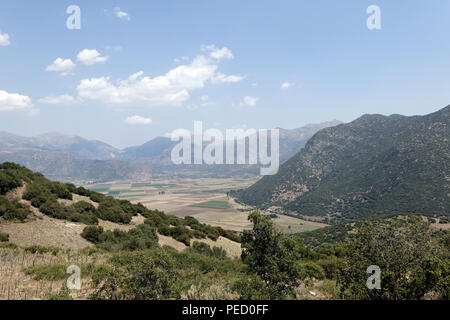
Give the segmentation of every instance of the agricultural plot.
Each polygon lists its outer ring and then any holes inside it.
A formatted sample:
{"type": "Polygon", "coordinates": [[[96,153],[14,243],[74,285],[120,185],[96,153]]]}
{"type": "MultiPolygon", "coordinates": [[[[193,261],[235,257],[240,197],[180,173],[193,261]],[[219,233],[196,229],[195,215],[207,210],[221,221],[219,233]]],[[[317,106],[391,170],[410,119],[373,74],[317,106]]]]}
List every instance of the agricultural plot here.
{"type": "MultiPolygon", "coordinates": [[[[193,216],[201,222],[215,226],[220,226],[226,229],[240,231],[252,227],[247,218],[250,209],[236,203],[226,195],[229,190],[244,188],[254,183],[258,179],[222,179],[202,178],[196,179],[156,179],[151,181],[131,182],[113,182],[106,184],[90,185],[89,190],[97,189],[106,194],[135,203],[140,202],[151,209],[157,209],[179,217],[193,216]]],[[[273,220],[278,230],[287,233],[293,233],[313,230],[326,225],[285,216],[279,216],[273,220]]]]}
{"type": "Polygon", "coordinates": [[[193,207],[205,208],[214,209],[224,209],[222,210],[230,209],[232,208],[230,204],[226,201],[206,201],[208,202],[204,202],[192,205],[190,206],[193,207]]]}

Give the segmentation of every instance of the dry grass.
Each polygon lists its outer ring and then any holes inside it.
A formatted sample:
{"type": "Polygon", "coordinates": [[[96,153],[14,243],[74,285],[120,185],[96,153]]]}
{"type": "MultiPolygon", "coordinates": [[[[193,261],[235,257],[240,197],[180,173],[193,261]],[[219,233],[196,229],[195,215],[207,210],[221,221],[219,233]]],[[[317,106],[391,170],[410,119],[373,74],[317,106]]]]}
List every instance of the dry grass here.
{"type": "Polygon", "coordinates": [[[232,258],[239,258],[241,255],[241,244],[228,239],[223,237],[219,237],[216,242],[214,241],[208,238],[209,239],[191,239],[191,244],[196,241],[205,243],[209,245],[211,247],[215,247],[213,246],[219,247],[226,251],[228,256],[232,258]]]}
{"type": "Polygon", "coordinates": [[[85,226],[84,224],[68,222],[66,221],[53,219],[46,216],[42,216],[34,220],[24,223],[4,223],[0,224],[0,231],[10,235],[10,241],[21,246],[39,245],[48,246],[56,246],[62,248],[81,249],[87,247],[92,247],[93,245],[81,237],[80,235],[85,226]]]}
{"type": "MultiPolygon", "coordinates": [[[[32,276],[25,274],[25,270],[30,267],[40,265],[56,265],[60,264],[67,265],[79,265],[104,261],[104,257],[95,255],[89,256],[74,251],[62,252],[56,255],[48,254],[33,254],[28,252],[21,248],[12,249],[6,248],[0,248],[0,300],[19,300],[48,299],[50,294],[56,294],[67,280],[49,281],[42,281],[34,280],[32,276]]],[[[80,291],[73,292],[77,299],[86,299],[91,290],[89,279],[84,279],[82,274],[82,286],[80,291]]],[[[68,273],[67,278],[71,277],[68,273]]]]}

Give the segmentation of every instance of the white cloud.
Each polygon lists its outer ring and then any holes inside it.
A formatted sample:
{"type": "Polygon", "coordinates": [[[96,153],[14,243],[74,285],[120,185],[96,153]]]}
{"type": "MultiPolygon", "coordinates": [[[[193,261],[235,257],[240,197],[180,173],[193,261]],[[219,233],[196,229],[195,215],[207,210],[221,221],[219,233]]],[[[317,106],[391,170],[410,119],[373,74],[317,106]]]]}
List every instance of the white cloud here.
{"type": "Polygon", "coordinates": [[[115,52],[120,51],[122,50],[122,46],[118,45],[107,45],[105,48],[108,50],[117,51],[115,52]]]}
{"type": "Polygon", "coordinates": [[[10,40],[9,35],[5,33],[5,34],[0,33],[0,46],[7,46],[11,44],[10,40]]]}
{"type": "Polygon", "coordinates": [[[200,97],[200,100],[204,102],[207,102],[209,99],[210,98],[206,95],[204,95],[200,97]]]}
{"type": "Polygon", "coordinates": [[[183,56],[180,58],[175,58],[174,61],[175,63],[179,63],[183,61],[188,61],[189,59],[189,57],[187,56],[183,56]]]}
{"type": "Polygon", "coordinates": [[[91,65],[93,64],[106,62],[109,58],[109,56],[101,56],[101,55],[97,50],[93,49],[92,50],[88,49],[84,49],[78,53],[77,58],[78,61],[86,65],[91,65]]]}
{"type": "Polygon", "coordinates": [[[127,117],[125,120],[125,123],[133,125],[145,125],[152,124],[152,122],[153,122],[151,118],[146,118],[138,115],[134,115],[134,116],[127,117]]]}
{"type": "Polygon", "coordinates": [[[210,51],[210,56],[211,58],[219,60],[224,59],[234,59],[234,57],[231,50],[230,50],[226,47],[219,49],[214,45],[207,45],[209,46],[204,46],[201,48],[205,51],[210,51]]]}
{"type": "Polygon", "coordinates": [[[245,96],[240,104],[242,106],[256,106],[256,105],[260,99],[256,97],[246,96],[245,96]]]}
{"type": "Polygon", "coordinates": [[[129,107],[177,106],[181,105],[191,98],[190,92],[204,88],[207,82],[218,83],[240,81],[242,77],[238,76],[227,76],[217,72],[218,66],[217,61],[201,55],[195,58],[191,63],[178,66],[170,70],[166,74],[154,77],[144,76],[144,72],[140,71],[128,77],[128,79],[115,82],[111,81],[110,77],[105,77],[86,79],[81,80],[77,88],[79,98],[100,101],[107,104],[124,108],[129,107]]]}
{"type": "Polygon", "coordinates": [[[27,112],[29,116],[39,115],[39,110],[35,108],[30,97],[15,93],[9,93],[3,90],[0,90],[0,111],[23,111],[27,112]]]}
{"type": "Polygon", "coordinates": [[[289,82],[285,82],[281,85],[281,89],[287,89],[292,87],[296,84],[292,82],[293,83],[289,82]]]}
{"type": "Polygon", "coordinates": [[[237,75],[228,75],[228,76],[222,73],[217,73],[212,79],[213,83],[218,83],[216,84],[225,83],[234,83],[242,81],[244,78],[245,80],[245,76],[237,75]]]}
{"type": "Polygon", "coordinates": [[[68,59],[56,58],[52,64],[46,67],[46,71],[53,72],[58,72],[62,75],[64,76],[69,74],[71,70],[73,70],[76,66],[72,61],[71,59],[68,59]]]}
{"type": "Polygon", "coordinates": [[[64,105],[72,104],[76,103],[76,99],[72,96],[67,94],[62,95],[56,96],[52,95],[39,99],[38,102],[44,104],[50,104],[54,105],[59,104],[66,104],[64,105]]]}
{"type": "Polygon", "coordinates": [[[115,9],[114,7],[114,12],[116,16],[116,17],[120,18],[120,19],[125,21],[129,21],[131,20],[129,14],[121,10],[120,8],[116,7],[115,9]]]}

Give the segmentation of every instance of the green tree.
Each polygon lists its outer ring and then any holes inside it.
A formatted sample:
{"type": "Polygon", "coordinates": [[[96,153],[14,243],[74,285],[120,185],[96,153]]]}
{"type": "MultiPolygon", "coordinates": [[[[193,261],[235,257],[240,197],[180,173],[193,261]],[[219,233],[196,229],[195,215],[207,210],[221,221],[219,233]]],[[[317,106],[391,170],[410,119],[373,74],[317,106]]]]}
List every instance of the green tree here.
{"type": "MultiPolygon", "coordinates": [[[[253,224],[253,228],[251,231],[245,230],[242,236],[242,260],[247,266],[250,273],[257,274],[267,287],[269,297],[272,299],[281,299],[291,292],[296,285],[300,275],[299,264],[301,248],[298,241],[291,237],[286,237],[274,229],[273,223],[269,216],[262,215],[258,212],[254,212],[249,215],[249,219],[253,224]]],[[[257,280],[253,279],[252,283],[259,283],[257,280]]]]}
{"type": "Polygon", "coordinates": [[[428,222],[417,216],[405,218],[393,218],[377,221],[368,221],[358,228],[356,234],[347,241],[347,256],[338,271],[337,282],[343,299],[421,299],[428,291],[439,290],[438,286],[442,283],[446,265],[448,269],[448,259],[433,237],[428,222]],[[381,289],[368,289],[366,283],[369,276],[366,272],[367,268],[372,265],[377,265],[381,271],[381,289]]]}

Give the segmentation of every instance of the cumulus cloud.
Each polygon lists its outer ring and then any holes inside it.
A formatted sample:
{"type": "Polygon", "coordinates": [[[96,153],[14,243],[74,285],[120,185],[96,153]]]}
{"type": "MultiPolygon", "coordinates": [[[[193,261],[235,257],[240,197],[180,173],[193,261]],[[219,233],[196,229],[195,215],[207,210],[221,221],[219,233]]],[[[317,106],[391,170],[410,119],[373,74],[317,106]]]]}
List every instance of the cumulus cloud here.
{"type": "Polygon", "coordinates": [[[226,82],[236,82],[242,80],[242,76],[227,76],[217,72],[218,66],[217,61],[201,55],[195,58],[190,64],[181,65],[167,72],[166,74],[154,77],[144,76],[144,72],[140,71],[128,77],[128,79],[114,82],[109,77],[105,77],[86,79],[81,80],[77,88],[78,96],[83,99],[87,99],[99,101],[111,105],[121,107],[141,107],[164,106],[179,106],[191,98],[190,92],[199,89],[204,88],[208,81],[216,84],[226,82]]]}
{"type": "Polygon", "coordinates": [[[67,105],[76,103],[76,99],[73,96],[66,94],[62,95],[60,95],[58,96],[52,95],[39,99],[38,102],[44,104],[49,104],[53,105],[62,104],[67,105]]]}
{"type": "Polygon", "coordinates": [[[130,21],[131,20],[129,14],[123,11],[118,7],[114,8],[114,10],[115,16],[122,20],[126,21],[130,21]]]}
{"type": "Polygon", "coordinates": [[[212,78],[212,82],[215,83],[219,84],[222,83],[234,83],[242,81],[244,78],[245,80],[245,76],[239,75],[228,75],[228,76],[222,73],[218,73],[212,78]]]}
{"type": "Polygon", "coordinates": [[[291,82],[285,82],[281,85],[281,89],[287,89],[292,87],[296,84],[295,83],[291,82]]]}
{"type": "Polygon", "coordinates": [[[256,106],[258,102],[260,99],[256,97],[246,96],[245,96],[240,104],[240,106],[256,106]]]}
{"type": "Polygon", "coordinates": [[[205,51],[209,51],[210,52],[210,56],[211,58],[219,60],[224,59],[234,59],[234,57],[232,51],[226,47],[224,47],[220,49],[218,48],[214,45],[206,45],[208,46],[204,46],[201,48],[205,51]]]}
{"type": "Polygon", "coordinates": [[[0,46],[7,46],[11,44],[10,40],[9,35],[5,33],[5,34],[0,33],[0,46]]]}
{"type": "Polygon", "coordinates": [[[92,50],[88,49],[83,49],[85,50],[80,51],[77,56],[77,60],[83,64],[88,65],[93,65],[93,64],[106,62],[109,58],[109,56],[101,56],[101,55],[97,50],[93,49],[92,50]]]}
{"type": "Polygon", "coordinates": [[[189,57],[187,56],[183,56],[180,58],[175,58],[174,61],[175,63],[179,63],[184,61],[188,61],[189,59],[189,57]]]}
{"type": "Polygon", "coordinates": [[[130,116],[125,119],[125,123],[133,125],[145,125],[152,124],[153,122],[151,118],[147,118],[137,115],[133,115],[135,116],[130,116]]]}
{"type": "Polygon", "coordinates": [[[0,111],[22,111],[26,112],[30,115],[34,116],[39,114],[39,110],[35,108],[30,97],[26,96],[16,93],[9,93],[3,90],[0,90],[0,111]]]}
{"type": "Polygon", "coordinates": [[[64,76],[70,74],[70,73],[76,66],[72,61],[71,59],[68,59],[56,58],[52,64],[46,67],[46,71],[53,72],[57,72],[64,76]]]}

